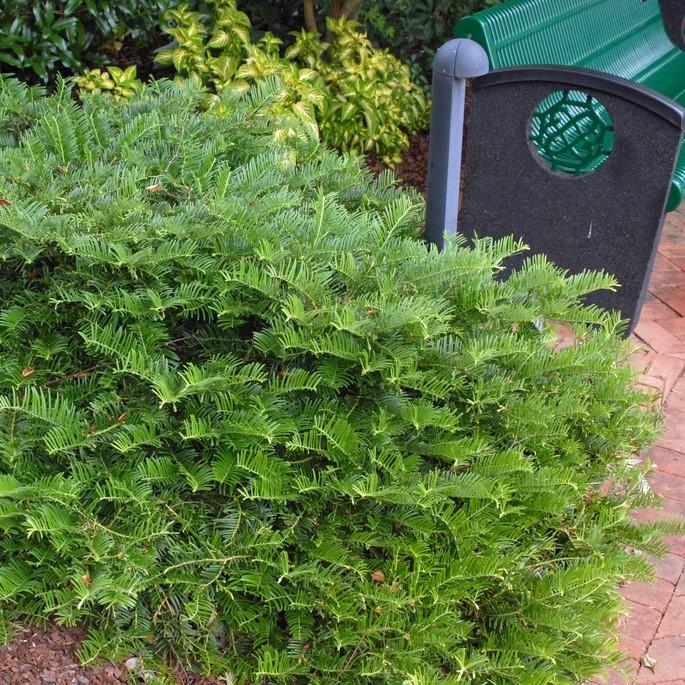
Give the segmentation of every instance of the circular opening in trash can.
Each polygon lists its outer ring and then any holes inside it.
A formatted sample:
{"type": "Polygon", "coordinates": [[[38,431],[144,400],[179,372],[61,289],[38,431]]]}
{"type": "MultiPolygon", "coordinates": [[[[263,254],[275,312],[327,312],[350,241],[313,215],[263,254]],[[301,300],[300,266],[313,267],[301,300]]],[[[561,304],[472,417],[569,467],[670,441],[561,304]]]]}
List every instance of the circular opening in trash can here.
{"type": "Polygon", "coordinates": [[[595,97],[577,90],[562,90],[554,92],[541,101],[532,114],[529,130],[529,139],[535,154],[545,167],[555,172],[568,175],[579,176],[594,172],[606,162],[613,149],[614,141],[613,121],[607,110],[595,97]]]}

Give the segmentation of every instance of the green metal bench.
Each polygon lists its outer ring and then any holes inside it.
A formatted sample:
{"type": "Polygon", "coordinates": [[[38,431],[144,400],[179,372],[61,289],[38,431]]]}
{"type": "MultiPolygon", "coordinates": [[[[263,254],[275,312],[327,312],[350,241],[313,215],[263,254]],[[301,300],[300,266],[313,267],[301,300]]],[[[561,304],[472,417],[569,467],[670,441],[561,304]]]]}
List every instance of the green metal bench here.
{"type": "MultiPolygon", "coordinates": [[[[560,65],[581,67],[619,76],[655,90],[685,106],[685,0],[564,0],[510,0],[503,4],[464,18],[455,26],[454,37],[472,39],[480,44],[488,54],[491,69],[532,65],[560,65]]],[[[685,145],[682,145],[672,181],[667,207],[669,211],[677,208],[685,194],[685,145]]],[[[571,122],[575,117],[574,102],[560,108],[571,122]]],[[[545,138],[534,120],[530,138],[545,138]]],[[[582,127],[575,126],[575,132],[582,131],[582,127]]]]}

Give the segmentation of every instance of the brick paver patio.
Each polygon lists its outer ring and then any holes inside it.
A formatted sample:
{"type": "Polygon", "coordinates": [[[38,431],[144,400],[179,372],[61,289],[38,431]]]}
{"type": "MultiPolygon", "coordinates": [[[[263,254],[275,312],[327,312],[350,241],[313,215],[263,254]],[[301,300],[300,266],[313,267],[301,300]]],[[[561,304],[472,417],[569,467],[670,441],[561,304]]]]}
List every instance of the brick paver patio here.
{"type": "MultiPolygon", "coordinates": [[[[659,390],[666,417],[666,429],[657,445],[646,454],[657,467],[651,479],[654,489],[664,496],[664,512],[646,510],[637,516],[645,521],[663,515],[685,517],[685,202],[678,210],[668,215],[650,285],[649,301],[645,304],[633,339],[640,349],[635,358],[643,374],[642,382],[659,390]]],[[[685,685],[685,536],[668,539],[671,549],[667,557],[656,564],[656,578],[654,584],[631,583],[623,589],[630,613],[625,622],[622,640],[623,649],[630,657],[625,664],[626,672],[642,684],[685,685]]],[[[626,683],[626,677],[612,671],[605,679],[611,685],[626,683]]]]}

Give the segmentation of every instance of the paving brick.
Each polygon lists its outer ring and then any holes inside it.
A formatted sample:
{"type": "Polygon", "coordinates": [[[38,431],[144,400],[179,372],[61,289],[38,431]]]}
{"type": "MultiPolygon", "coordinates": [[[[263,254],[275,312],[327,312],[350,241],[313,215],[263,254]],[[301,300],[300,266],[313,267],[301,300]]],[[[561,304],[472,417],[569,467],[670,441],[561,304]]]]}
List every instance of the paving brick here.
{"type": "Polygon", "coordinates": [[[666,514],[671,515],[676,515],[681,518],[685,517],[685,501],[673,499],[667,497],[663,499],[663,510],[666,514]]]}
{"type": "Polygon", "coordinates": [[[657,579],[651,584],[646,583],[632,582],[627,584],[620,589],[625,598],[637,604],[658,610],[663,613],[668,606],[672,598],[674,591],[674,586],[670,582],[661,579],[657,579]]]}
{"type": "Polygon", "coordinates": [[[668,497],[664,497],[662,504],[664,510],[668,515],[673,516],[677,518],[685,518],[685,503],[683,500],[671,499],[668,497]]]}
{"type": "Polygon", "coordinates": [[[657,299],[664,303],[681,315],[681,316],[685,316],[685,289],[677,286],[652,286],[650,283],[650,291],[655,295],[657,299]]]}
{"type": "Polygon", "coordinates": [[[650,287],[655,289],[665,286],[685,286],[685,273],[679,269],[676,270],[657,270],[652,273],[650,279],[650,287]]]}
{"type": "MultiPolygon", "coordinates": [[[[653,359],[648,371],[648,376],[660,379],[663,383],[663,391],[665,398],[672,392],[685,373],[685,360],[680,359],[666,355],[656,355],[653,359]]],[[[685,319],[679,319],[684,322],[685,319]]]]}
{"type": "Polygon", "coordinates": [[[624,634],[620,637],[619,646],[620,650],[629,657],[639,662],[640,658],[645,654],[651,641],[647,639],[637,639],[624,634]]]}
{"type": "Polygon", "coordinates": [[[674,386],[672,392],[676,393],[680,395],[685,395],[685,376],[678,379],[678,380],[674,386]]]}
{"type": "Polygon", "coordinates": [[[626,601],[626,606],[629,610],[629,615],[623,619],[622,634],[626,635],[635,639],[649,641],[656,635],[657,630],[662,618],[662,612],[656,609],[649,607],[630,601],[626,601]]]}
{"type": "Polygon", "coordinates": [[[685,596],[685,575],[681,575],[681,576],[675,588],[674,597],[685,596]]]}
{"type": "Polygon", "coordinates": [[[657,661],[653,672],[645,667],[639,669],[639,683],[660,683],[685,679],[685,636],[654,639],[648,651],[649,656],[657,661]]]}
{"type": "Polygon", "coordinates": [[[665,536],[663,539],[664,545],[665,543],[671,553],[684,557],[685,557],[685,536],[665,536]]]}
{"type": "Polygon", "coordinates": [[[659,472],[666,473],[685,478],[685,454],[656,445],[643,452],[643,457],[651,461],[659,472]]]}
{"type": "Polygon", "coordinates": [[[646,523],[655,521],[666,517],[666,515],[662,509],[652,508],[645,508],[631,511],[631,516],[633,520],[639,523],[646,523]]]}
{"type": "Polygon", "coordinates": [[[638,387],[646,392],[656,393],[656,401],[660,407],[663,403],[665,394],[664,389],[664,383],[662,379],[647,374],[643,374],[636,383],[638,387]]]}
{"type": "Polygon", "coordinates": [[[669,320],[681,318],[680,315],[663,302],[656,300],[655,301],[647,302],[643,305],[640,315],[640,320],[658,320],[669,319],[669,320]]]}
{"type": "Polygon", "coordinates": [[[685,453],[685,412],[681,412],[668,408],[664,412],[666,423],[666,430],[659,440],[659,446],[676,451],[676,452],[685,453]]]}
{"type": "Polygon", "coordinates": [[[625,671],[625,674],[613,669],[610,670],[592,682],[598,685],[626,685],[635,682],[635,676],[637,673],[639,668],[639,664],[635,659],[630,659],[623,662],[622,667],[625,671]]]}
{"type": "Polygon", "coordinates": [[[671,408],[666,408],[664,412],[667,426],[683,431],[681,435],[685,436],[685,413],[671,408]]]}
{"type": "Polygon", "coordinates": [[[685,228],[685,219],[682,214],[679,210],[674,212],[667,215],[667,221],[676,228],[681,231],[685,228]]]}
{"type": "Polygon", "coordinates": [[[655,570],[655,577],[669,582],[676,586],[685,568],[685,559],[673,554],[669,554],[662,559],[655,560],[654,564],[655,570]]]}
{"type": "Polygon", "coordinates": [[[636,373],[646,373],[657,354],[645,348],[643,342],[634,336],[632,336],[630,340],[641,348],[637,350],[628,358],[628,363],[635,369],[636,373]]]}
{"type": "Polygon", "coordinates": [[[671,262],[685,257],[685,236],[683,232],[678,230],[674,227],[670,227],[670,234],[664,236],[664,242],[659,244],[659,252],[663,255],[667,257],[671,262]]]}
{"type": "Polygon", "coordinates": [[[673,596],[669,604],[657,631],[657,638],[673,637],[685,635],[685,595],[673,596]]]}
{"type": "MultiPolygon", "coordinates": [[[[657,352],[666,354],[673,353],[685,352],[685,343],[672,334],[665,328],[661,324],[654,321],[640,321],[634,330],[635,334],[657,352]]],[[[685,308],[685,301],[682,306],[685,308]]]]}
{"type": "MultiPolygon", "coordinates": [[[[676,271],[680,270],[680,267],[676,265],[673,261],[671,261],[667,255],[663,254],[659,251],[657,254],[653,267],[653,272],[660,271],[676,271]]],[[[674,257],[677,259],[679,257],[674,257]]]]}
{"type": "Polygon", "coordinates": [[[682,376],[676,383],[673,389],[673,392],[679,392],[685,394],[685,376],[682,376]]]}
{"type": "Polygon", "coordinates": [[[670,260],[674,258],[685,257],[685,245],[676,242],[672,240],[669,240],[669,236],[664,235],[659,245],[658,252],[659,253],[665,256],[670,260]]]}
{"type": "MultiPolygon", "coordinates": [[[[676,227],[672,226],[670,229],[669,235],[667,237],[668,241],[667,245],[669,245],[675,248],[681,248],[685,246],[685,236],[682,230],[678,230],[676,227]]],[[[668,258],[671,259],[678,256],[679,252],[677,249],[669,253],[666,250],[664,254],[668,254],[668,258]]]]}
{"type": "Polygon", "coordinates": [[[649,475],[648,479],[653,489],[665,498],[685,502],[685,478],[669,473],[661,472],[658,470],[649,475]]]}
{"type": "Polygon", "coordinates": [[[673,214],[667,216],[666,222],[669,224],[668,236],[665,236],[665,232],[662,232],[662,236],[669,240],[671,245],[678,246],[685,245],[685,221],[684,216],[673,212],[673,214]]]}
{"type": "Polygon", "coordinates": [[[685,257],[674,257],[674,264],[677,268],[685,270],[685,257]]]}
{"type": "Polygon", "coordinates": [[[683,216],[679,208],[674,211],[667,214],[666,221],[671,224],[682,229],[683,225],[683,216]]]}
{"type": "Polygon", "coordinates": [[[685,336],[685,317],[678,316],[669,318],[667,317],[660,320],[664,323],[662,325],[668,329],[676,338],[683,339],[685,336]]]}
{"type": "Polygon", "coordinates": [[[685,392],[673,390],[669,395],[666,402],[666,406],[671,409],[685,413],[685,392]]]}

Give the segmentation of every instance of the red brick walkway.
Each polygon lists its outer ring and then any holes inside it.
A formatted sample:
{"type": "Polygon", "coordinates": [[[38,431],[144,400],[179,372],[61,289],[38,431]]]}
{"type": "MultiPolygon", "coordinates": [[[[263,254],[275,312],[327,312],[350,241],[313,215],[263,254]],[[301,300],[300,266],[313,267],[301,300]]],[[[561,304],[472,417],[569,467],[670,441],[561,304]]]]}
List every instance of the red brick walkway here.
{"type": "MultiPolygon", "coordinates": [[[[646,454],[657,467],[651,478],[653,488],[663,496],[666,515],[685,517],[685,203],[668,215],[650,285],[650,299],[644,306],[634,339],[640,350],[636,355],[636,361],[643,373],[642,382],[659,390],[666,417],[666,430],[656,446],[646,454]]],[[[625,664],[627,673],[637,678],[638,684],[685,685],[685,536],[669,539],[670,555],[656,563],[656,581],[651,585],[632,583],[625,587],[624,592],[630,613],[623,628],[622,647],[631,658],[625,664]]],[[[610,685],[625,683],[625,677],[613,672],[606,677],[610,685]]],[[[639,513],[638,518],[649,520],[665,514],[648,510],[639,513]]]]}

